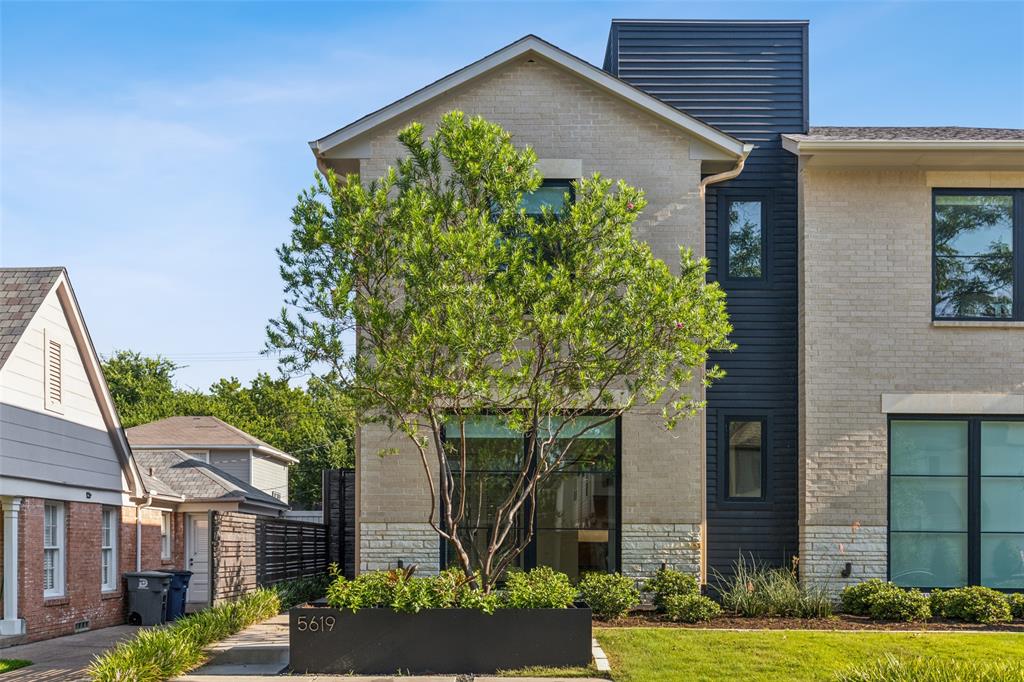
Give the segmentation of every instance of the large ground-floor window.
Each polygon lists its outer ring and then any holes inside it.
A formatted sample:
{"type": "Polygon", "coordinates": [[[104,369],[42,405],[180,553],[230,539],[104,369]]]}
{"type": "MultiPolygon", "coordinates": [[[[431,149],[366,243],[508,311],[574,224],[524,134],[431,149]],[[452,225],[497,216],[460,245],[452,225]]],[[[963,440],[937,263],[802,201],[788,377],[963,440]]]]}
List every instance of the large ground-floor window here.
{"type": "Polygon", "coordinates": [[[889,548],[889,578],[897,584],[910,587],[942,588],[974,584],[1009,590],[1024,590],[1024,417],[903,417],[890,419],[889,548]]]}
{"type": "MultiPolygon", "coordinates": [[[[619,444],[618,421],[596,416],[578,418],[566,424],[558,433],[565,440],[578,436],[570,445],[561,465],[538,489],[535,507],[524,509],[520,516],[517,532],[524,533],[527,519],[532,515],[534,534],[518,562],[519,567],[527,569],[537,565],[546,565],[574,577],[589,571],[616,571],[619,565],[619,444]]],[[[495,417],[484,416],[468,420],[463,431],[453,424],[446,426],[445,438],[452,452],[461,452],[461,438],[466,439],[465,512],[459,532],[475,561],[485,549],[493,528],[495,511],[505,500],[524,464],[529,462],[529,435],[509,430],[495,417]]],[[[447,566],[457,563],[446,542],[444,558],[447,566]]],[[[453,458],[453,467],[458,482],[460,463],[453,458]]]]}

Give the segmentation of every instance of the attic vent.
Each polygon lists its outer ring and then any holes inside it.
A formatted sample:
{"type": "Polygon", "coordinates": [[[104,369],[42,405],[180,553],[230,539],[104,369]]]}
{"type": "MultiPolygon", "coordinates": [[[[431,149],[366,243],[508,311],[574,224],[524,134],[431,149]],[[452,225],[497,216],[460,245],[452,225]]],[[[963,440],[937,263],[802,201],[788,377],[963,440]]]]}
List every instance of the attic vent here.
{"type": "Polygon", "coordinates": [[[44,396],[46,409],[58,412],[62,412],[63,398],[62,375],[62,346],[60,342],[51,338],[44,331],[44,396]]]}
{"type": "Polygon", "coordinates": [[[83,632],[89,630],[90,624],[90,620],[82,620],[74,623],[74,632],[77,633],[83,632]]]}

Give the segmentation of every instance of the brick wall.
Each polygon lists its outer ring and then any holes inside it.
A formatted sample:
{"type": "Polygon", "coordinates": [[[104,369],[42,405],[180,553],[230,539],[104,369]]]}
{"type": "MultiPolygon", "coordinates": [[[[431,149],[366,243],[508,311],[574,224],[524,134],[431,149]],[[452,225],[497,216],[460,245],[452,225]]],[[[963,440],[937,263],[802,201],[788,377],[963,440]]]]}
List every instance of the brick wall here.
{"type": "MultiPolygon", "coordinates": [[[[1024,327],[979,325],[950,328],[931,323],[932,186],[986,186],[997,173],[959,173],[955,175],[909,170],[833,170],[810,167],[802,170],[803,215],[801,229],[800,375],[801,539],[802,565],[809,574],[836,577],[839,566],[851,560],[856,577],[886,574],[884,542],[887,524],[887,418],[881,407],[882,393],[1024,393],[1024,327]],[[850,543],[850,528],[859,527],[856,542],[850,543]]],[[[1002,186],[1024,186],[1024,173],[1001,177],[1002,186]]]]}
{"type": "MultiPolygon", "coordinates": [[[[26,641],[36,641],[73,633],[76,622],[89,620],[89,630],[125,623],[125,593],[123,580],[119,580],[117,589],[107,593],[101,591],[100,560],[100,537],[102,505],[82,502],[65,502],[65,594],[55,598],[43,598],[43,508],[46,500],[38,498],[23,498],[19,516],[19,613],[26,623],[26,641]]],[[[136,507],[121,507],[120,522],[117,538],[117,568],[119,575],[135,569],[136,507]]],[[[160,516],[156,510],[143,510],[143,570],[167,568],[180,566],[180,554],[176,559],[177,563],[161,561],[159,551],[160,516]]]]}
{"type": "MultiPolygon", "coordinates": [[[[404,153],[395,138],[401,127],[414,120],[423,122],[428,135],[443,113],[457,108],[501,124],[513,134],[516,145],[531,145],[540,159],[579,159],[585,177],[597,172],[613,179],[621,178],[645,190],[649,204],[633,230],[636,237],[649,243],[655,255],[677,268],[679,245],[689,246],[698,254],[704,253],[704,211],[699,195],[700,162],[690,158],[690,144],[685,134],[540,60],[528,63],[525,59],[502,68],[369,133],[369,156],[359,160],[363,179],[377,178],[404,153]]],[[[688,529],[683,540],[699,554],[699,539],[688,530],[704,522],[702,419],[686,419],[672,434],[663,431],[659,409],[638,409],[623,418],[622,506],[624,524],[681,524],[688,529]]],[[[429,511],[429,497],[419,456],[406,438],[392,436],[381,425],[362,425],[357,434],[358,517],[360,524],[360,567],[389,565],[412,548],[388,546],[392,542],[390,526],[404,523],[424,525],[429,511]],[[393,447],[397,454],[380,457],[377,453],[393,447]]],[[[422,569],[439,561],[438,542],[415,548],[422,569]]]]}

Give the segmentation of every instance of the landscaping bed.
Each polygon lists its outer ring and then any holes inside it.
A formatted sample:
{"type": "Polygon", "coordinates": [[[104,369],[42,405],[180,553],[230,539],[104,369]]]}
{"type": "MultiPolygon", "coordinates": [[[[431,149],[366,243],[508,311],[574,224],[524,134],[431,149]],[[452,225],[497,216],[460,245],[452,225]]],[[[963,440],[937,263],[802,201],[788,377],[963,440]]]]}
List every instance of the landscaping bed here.
{"type": "Polygon", "coordinates": [[[652,627],[698,629],[777,630],[831,630],[854,631],[959,631],[1012,632],[1024,634],[1024,621],[993,624],[980,624],[949,620],[934,620],[923,622],[877,621],[864,616],[840,614],[825,618],[771,617],[753,617],[729,615],[718,616],[709,621],[696,623],[673,622],[661,614],[650,612],[638,612],[626,617],[603,622],[595,621],[595,628],[652,627]]]}

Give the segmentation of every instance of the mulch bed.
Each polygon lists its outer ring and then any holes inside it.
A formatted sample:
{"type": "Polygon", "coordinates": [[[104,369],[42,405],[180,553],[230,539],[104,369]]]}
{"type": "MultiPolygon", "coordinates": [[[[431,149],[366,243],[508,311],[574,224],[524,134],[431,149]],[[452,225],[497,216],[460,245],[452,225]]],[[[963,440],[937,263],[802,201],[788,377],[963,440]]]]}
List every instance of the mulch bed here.
{"type": "Polygon", "coordinates": [[[661,615],[650,613],[637,613],[624,618],[606,622],[594,621],[595,628],[608,627],[658,627],[702,629],[786,630],[899,631],[979,631],[1024,633],[1024,621],[992,625],[970,624],[957,621],[901,622],[876,621],[863,617],[839,614],[830,618],[805,619],[790,617],[744,617],[725,615],[717,617],[706,623],[691,624],[671,622],[661,615]]]}

